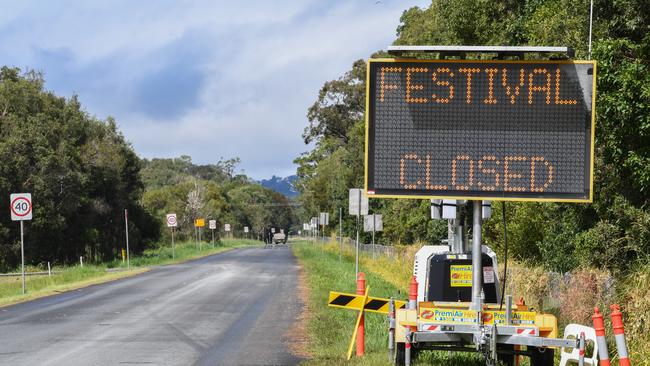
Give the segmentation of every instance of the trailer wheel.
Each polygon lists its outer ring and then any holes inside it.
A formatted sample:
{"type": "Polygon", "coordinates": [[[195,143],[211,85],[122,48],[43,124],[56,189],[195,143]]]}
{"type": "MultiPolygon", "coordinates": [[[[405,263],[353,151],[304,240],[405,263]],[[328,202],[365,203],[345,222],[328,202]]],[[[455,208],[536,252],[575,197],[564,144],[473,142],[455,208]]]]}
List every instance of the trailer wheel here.
{"type": "MultiPolygon", "coordinates": [[[[395,348],[394,364],[397,366],[405,366],[405,343],[396,343],[395,348]]],[[[420,350],[412,346],[411,349],[411,363],[419,357],[420,350]]]]}
{"type": "Polygon", "coordinates": [[[528,347],[528,349],[531,353],[530,359],[531,361],[531,366],[554,366],[554,350],[550,348],[528,347]]]}
{"type": "Polygon", "coordinates": [[[500,353],[498,357],[502,364],[506,366],[513,366],[515,365],[514,358],[515,360],[515,355],[509,352],[514,352],[514,345],[503,345],[505,346],[500,346],[500,349],[506,350],[510,353],[500,353]]]}

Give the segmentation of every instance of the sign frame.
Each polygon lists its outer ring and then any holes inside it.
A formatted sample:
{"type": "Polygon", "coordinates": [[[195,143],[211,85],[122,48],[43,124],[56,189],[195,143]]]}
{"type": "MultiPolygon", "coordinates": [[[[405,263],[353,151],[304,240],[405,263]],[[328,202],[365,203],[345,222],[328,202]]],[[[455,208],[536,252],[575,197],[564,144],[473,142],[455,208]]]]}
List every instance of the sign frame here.
{"type": "Polygon", "coordinates": [[[364,173],[364,188],[366,196],[370,198],[396,198],[419,199],[441,199],[474,200],[511,201],[556,202],[593,203],[594,185],[595,133],[597,64],[596,60],[466,60],[439,59],[433,60],[424,60],[405,58],[377,58],[368,60],[366,64],[366,89],[365,130],[364,173]],[[590,139],[589,153],[588,182],[589,192],[586,198],[521,197],[511,197],[499,196],[497,192],[491,195],[487,190],[486,195],[476,196],[449,195],[395,194],[377,194],[368,186],[369,176],[369,153],[370,131],[371,65],[375,63],[471,63],[475,64],[488,63],[519,64],[589,64],[593,66],[593,77],[592,81],[590,139]]]}

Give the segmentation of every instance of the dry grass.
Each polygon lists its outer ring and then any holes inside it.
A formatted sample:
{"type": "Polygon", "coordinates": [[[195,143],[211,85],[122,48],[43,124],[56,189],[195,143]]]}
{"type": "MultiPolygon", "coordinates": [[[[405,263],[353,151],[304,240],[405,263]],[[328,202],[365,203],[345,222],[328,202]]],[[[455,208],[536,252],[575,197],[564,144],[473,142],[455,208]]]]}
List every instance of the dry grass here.
{"type": "MultiPolygon", "coordinates": [[[[360,258],[360,270],[373,272],[378,275],[383,279],[398,288],[406,290],[413,273],[413,264],[416,252],[422,247],[422,243],[417,245],[395,246],[397,255],[391,256],[377,255],[374,260],[369,253],[361,253],[360,258]]],[[[333,240],[324,246],[324,249],[330,252],[338,254],[340,247],[337,241],[333,240]]],[[[344,245],[343,255],[348,259],[354,259],[355,255],[355,251],[344,245]]]]}
{"type": "MultiPolygon", "coordinates": [[[[547,271],[540,267],[536,267],[526,266],[515,263],[509,263],[507,283],[506,294],[512,294],[514,299],[518,300],[522,297],[527,304],[537,310],[541,310],[545,309],[545,303],[549,297],[551,292],[551,277],[547,271]]],[[[500,278],[503,280],[503,274],[500,278]]]]}
{"type": "Polygon", "coordinates": [[[611,304],[613,300],[613,293],[610,289],[611,277],[608,271],[589,268],[582,268],[571,272],[569,279],[561,285],[561,290],[559,295],[560,305],[560,315],[562,319],[570,319],[574,322],[585,324],[591,324],[594,307],[597,306],[602,309],[607,308],[606,304],[611,304]]]}
{"type": "Polygon", "coordinates": [[[624,324],[627,337],[632,364],[639,365],[650,365],[650,263],[642,266],[627,276],[622,287],[620,303],[624,314],[624,324]]]}

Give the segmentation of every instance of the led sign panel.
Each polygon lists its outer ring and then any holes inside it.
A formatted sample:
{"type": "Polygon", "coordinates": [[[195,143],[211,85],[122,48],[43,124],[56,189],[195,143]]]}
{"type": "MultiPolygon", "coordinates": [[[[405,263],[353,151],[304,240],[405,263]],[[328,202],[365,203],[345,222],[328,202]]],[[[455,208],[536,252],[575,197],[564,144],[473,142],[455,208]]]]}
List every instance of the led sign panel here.
{"type": "Polygon", "coordinates": [[[369,197],[405,197],[590,202],[592,198],[595,82],[596,63],[591,61],[541,61],[403,60],[381,59],[368,62],[366,145],[366,187],[369,197]]]}

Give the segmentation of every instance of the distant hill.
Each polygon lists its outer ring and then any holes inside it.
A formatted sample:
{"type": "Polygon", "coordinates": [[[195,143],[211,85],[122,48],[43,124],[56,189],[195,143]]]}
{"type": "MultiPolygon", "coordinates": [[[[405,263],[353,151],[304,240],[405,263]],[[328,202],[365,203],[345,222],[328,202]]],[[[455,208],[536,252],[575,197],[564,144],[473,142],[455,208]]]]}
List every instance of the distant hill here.
{"type": "Polygon", "coordinates": [[[260,180],[259,183],[263,186],[273,190],[282,194],[289,198],[296,197],[298,193],[294,188],[293,184],[297,177],[293,175],[284,178],[275,176],[271,177],[273,178],[260,180]]]}

